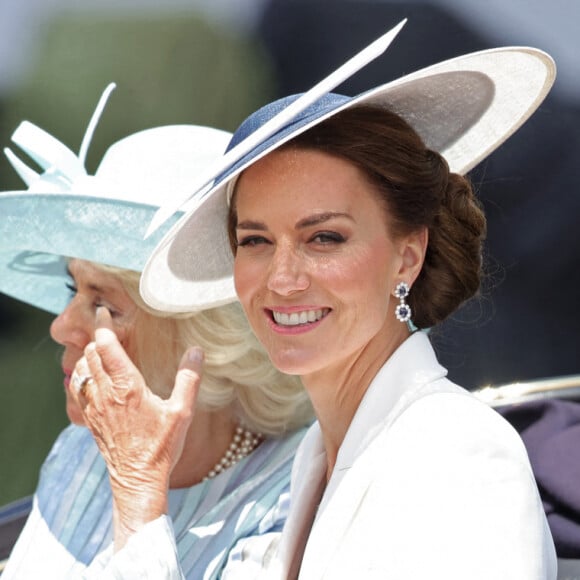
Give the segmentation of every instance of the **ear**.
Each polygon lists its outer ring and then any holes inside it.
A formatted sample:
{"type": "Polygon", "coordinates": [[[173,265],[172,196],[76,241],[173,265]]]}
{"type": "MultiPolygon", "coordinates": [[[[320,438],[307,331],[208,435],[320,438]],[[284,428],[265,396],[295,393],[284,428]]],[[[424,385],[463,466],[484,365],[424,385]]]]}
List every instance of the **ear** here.
{"type": "Polygon", "coordinates": [[[399,251],[402,258],[398,275],[399,279],[406,281],[411,287],[421,271],[424,261],[429,237],[427,228],[424,227],[419,230],[403,237],[400,241],[399,251]]]}

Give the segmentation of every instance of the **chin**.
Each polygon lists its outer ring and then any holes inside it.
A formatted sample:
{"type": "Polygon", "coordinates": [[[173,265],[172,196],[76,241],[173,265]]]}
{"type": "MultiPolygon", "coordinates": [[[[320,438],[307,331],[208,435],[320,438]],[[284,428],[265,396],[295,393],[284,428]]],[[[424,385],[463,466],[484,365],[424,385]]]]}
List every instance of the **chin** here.
{"type": "Polygon", "coordinates": [[[80,426],[85,426],[85,422],[81,411],[78,406],[74,403],[69,403],[66,408],[66,412],[70,422],[75,425],[80,426]]]}
{"type": "Polygon", "coordinates": [[[311,353],[305,354],[305,353],[292,350],[293,351],[279,351],[270,353],[270,358],[273,365],[281,372],[290,375],[297,375],[299,376],[307,374],[318,368],[313,359],[311,353]]]}

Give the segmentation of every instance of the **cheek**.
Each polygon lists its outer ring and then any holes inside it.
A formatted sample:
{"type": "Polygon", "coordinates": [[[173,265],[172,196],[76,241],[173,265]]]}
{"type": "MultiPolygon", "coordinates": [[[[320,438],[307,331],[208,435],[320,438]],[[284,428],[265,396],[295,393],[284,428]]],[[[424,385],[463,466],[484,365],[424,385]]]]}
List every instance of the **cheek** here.
{"type": "Polygon", "coordinates": [[[252,329],[262,343],[264,339],[262,326],[264,321],[261,307],[264,290],[259,281],[259,273],[247,268],[243,267],[236,261],[234,267],[234,279],[236,292],[241,305],[247,319],[252,329]]]}
{"type": "Polygon", "coordinates": [[[118,339],[130,359],[135,363],[137,348],[137,328],[133,325],[130,326],[126,323],[113,323],[113,329],[118,339]]]}
{"type": "Polygon", "coordinates": [[[350,297],[358,302],[361,296],[381,295],[384,299],[390,294],[389,285],[392,278],[392,260],[383,252],[378,252],[368,247],[358,248],[349,255],[347,259],[330,260],[318,263],[315,268],[311,268],[312,277],[332,292],[336,292],[345,298],[350,297]]]}
{"type": "Polygon", "coordinates": [[[394,289],[397,278],[397,274],[401,268],[402,261],[402,257],[395,249],[390,241],[382,236],[378,236],[369,243],[364,252],[360,252],[359,257],[351,266],[351,276],[358,279],[359,285],[367,291],[373,293],[379,293],[386,297],[388,297],[394,289]]]}
{"type": "Polygon", "coordinates": [[[240,258],[236,258],[234,264],[234,282],[236,292],[244,309],[248,306],[251,297],[257,293],[259,289],[258,278],[258,273],[256,268],[246,261],[240,258]]]}

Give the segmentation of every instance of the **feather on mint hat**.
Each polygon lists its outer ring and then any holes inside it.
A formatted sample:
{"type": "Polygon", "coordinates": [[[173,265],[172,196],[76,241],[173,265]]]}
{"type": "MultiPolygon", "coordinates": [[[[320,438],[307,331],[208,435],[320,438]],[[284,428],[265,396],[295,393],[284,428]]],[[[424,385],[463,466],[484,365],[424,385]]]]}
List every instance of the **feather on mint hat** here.
{"type": "MultiPolygon", "coordinates": [[[[65,285],[70,279],[66,270],[66,258],[77,258],[137,271],[141,271],[151,251],[178,216],[174,216],[160,231],[145,240],[147,227],[159,206],[186,191],[199,172],[223,154],[232,134],[204,126],[176,125],[148,129],[123,138],[108,148],[94,175],[88,175],[85,169],[85,158],[94,130],[114,85],[108,85],[90,122],[78,155],[39,127],[24,120],[12,136],[12,141],[44,170],[38,173],[26,165],[9,149],[5,150],[8,159],[27,185],[28,190],[0,192],[0,292],[55,314],[62,312],[71,296],[65,285]]],[[[234,298],[233,282],[226,279],[220,281],[218,291],[234,298]]]]}

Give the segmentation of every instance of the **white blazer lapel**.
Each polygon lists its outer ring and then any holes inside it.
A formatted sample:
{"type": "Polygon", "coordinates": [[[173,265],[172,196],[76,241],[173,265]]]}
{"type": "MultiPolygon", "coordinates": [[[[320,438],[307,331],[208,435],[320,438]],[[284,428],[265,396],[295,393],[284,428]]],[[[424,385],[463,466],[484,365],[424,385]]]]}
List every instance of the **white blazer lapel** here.
{"type": "Polygon", "coordinates": [[[326,490],[310,535],[299,578],[305,580],[322,578],[327,567],[340,549],[342,540],[358,510],[373,479],[373,475],[382,458],[377,451],[379,439],[384,436],[397,417],[436,380],[445,376],[446,370],[437,363],[427,337],[418,332],[405,343],[379,372],[371,384],[353,420],[339,451],[335,468],[326,490]]]}
{"type": "Polygon", "coordinates": [[[305,437],[296,455],[294,462],[291,485],[291,503],[289,516],[285,524],[281,540],[277,552],[275,564],[269,570],[268,578],[284,578],[293,579],[297,577],[306,541],[320,501],[324,487],[326,471],[326,456],[318,423],[314,424],[305,437]]]}
{"type": "Polygon", "coordinates": [[[342,539],[364,498],[365,494],[372,479],[372,472],[376,463],[372,461],[364,461],[360,457],[355,469],[343,473],[331,499],[330,509],[320,511],[310,533],[300,572],[300,578],[305,580],[322,578],[329,562],[340,548],[342,539]]]}

